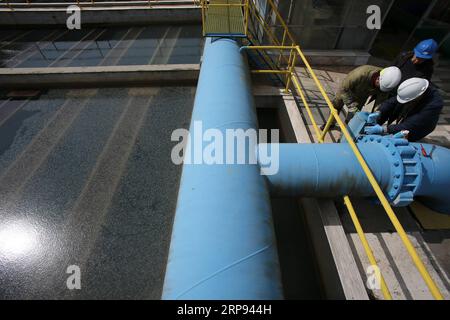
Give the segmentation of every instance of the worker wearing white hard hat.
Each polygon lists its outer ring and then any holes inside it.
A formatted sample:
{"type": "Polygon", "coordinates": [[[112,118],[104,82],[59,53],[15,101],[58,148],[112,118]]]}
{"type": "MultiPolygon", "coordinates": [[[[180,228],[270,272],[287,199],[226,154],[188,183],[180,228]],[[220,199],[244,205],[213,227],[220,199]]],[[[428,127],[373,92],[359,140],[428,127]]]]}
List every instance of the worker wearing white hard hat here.
{"type": "MultiPolygon", "coordinates": [[[[395,67],[382,68],[369,65],[363,65],[351,71],[342,82],[340,87],[335,96],[333,102],[333,106],[340,112],[346,104],[348,111],[345,121],[347,122],[352,118],[354,114],[362,109],[369,97],[376,97],[375,105],[379,105],[388,98],[388,92],[395,89],[401,81],[401,72],[399,68],[395,67]]],[[[325,125],[321,126],[323,130],[325,125]]],[[[333,122],[331,126],[335,126],[333,122]]]]}
{"type": "Polygon", "coordinates": [[[397,101],[400,103],[405,104],[414,100],[421,96],[425,93],[428,88],[430,83],[428,80],[420,78],[410,78],[402,83],[399,87],[397,91],[397,101]]]}
{"type": "Polygon", "coordinates": [[[394,89],[399,85],[402,75],[400,69],[394,66],[393,67],[389,67],[381,70],[378,82],[379,83],[379,87],[382,92],[389,92],[394,89]]]}
{"type": "Polygon", "coordinates": [[[443,106],[443,101],[438,91],[427,79],[419,78],[412,78],[401,83],[397,91],[397,96],[391,98],[383,103],[380,108],[379,112],[369,115],[369,122],[373,122],[373,126],[366,127],[365,132],[368,134],[396,134],[400,132],[408,132],[408,140],[415,141],[422,139],[434,130],[438,122],[443,106]]]}

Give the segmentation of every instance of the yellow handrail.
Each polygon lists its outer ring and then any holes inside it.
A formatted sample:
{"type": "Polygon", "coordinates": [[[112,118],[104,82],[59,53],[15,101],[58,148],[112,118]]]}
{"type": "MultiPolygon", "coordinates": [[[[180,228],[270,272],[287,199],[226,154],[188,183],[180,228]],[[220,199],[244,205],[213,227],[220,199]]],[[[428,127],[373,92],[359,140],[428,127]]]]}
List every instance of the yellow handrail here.
{"type": "MultiPolygon", "coordinates": [[[[346,127],[345,123],[340,118],[337,111],[332,104],[327,94],[308,62],[299,46],[297,46],[296,50],[320,91],[328,106],[333,116],[340,127],[342,132],[366,175],[370,183],[388,216],[399,235],[404,245],[425,282],[434,298],[437,299],[442,300],[443,296],[421,260],[406,233],[385,196],[381,188],[372,173],[346,127]]],[[[294,73],[293,78],[297,77],[294,73]]]]}
{"type": "MultiPolygon", "coordinates": [[[[377,266],[377,263],[375,257],[369,244],[366,237],[349,197],[345,195],[344,201],[356,230],[359,237],[362,243],[364,249],[369,259],[369,263],[373,266],[377,266]]],[[[381,290],[383,295],[386,300],[392,300],[392,296],[386,284],[385,280],[383,276],[380,271],[380,277],[379,282],[380,280],[381,290]]]]}
{"type": "MultiPolygon", "coordinates": [[[[337,111],[332,104],[326,92],[308,62],[305,56],[298,45],[296,45],[293,37],[284,21],[278,11],[272,0],[267,0],[274,13],[278,22],[283,28],[283,36],[281,44],[276,38],[266,21],[253,12],[259,22],[271,41],[275,45],[252,46],[244,47],[248,49],[260,50],[264,52],[267,50],[280,50],[277,67],[281,68],[281,60],[284,56],[282,51],[291,50],[286,69],[280,70],[275,69],[261,70],[254,70],[253,73],[278,73],[287,75],[286,90],[289,90],[291,80],[299,95],[311,121],[319,143],[323,143],[326,135],[331,125],[333,118],[338,123],[350,147],[362,168],[395,229],[398,233],[407,251],[429,289],[434,298],[439,299],[443,299],[443,297],[417,253],[398,219],[375,178],[356,145],[345,124],[340,118],[337,111]],[[330,111],[330,116],[322,132],[318,126],[302,89],[297,75],[295,71],[296,59],[298,55],[312,77],[321,94],[325,100],[330,111]],[[286,45],[286,39],[290,41],[290,45],[286,45]],[[292,54],[294,50],[296,54],[292,54]]],[[[370,263],[376,266],[376,260],[366,238],[349,197],[345,195],[344,202],[348,209],[350,216],[358,234],[370,263]]],[[[393,299],[387,287],[383,276],[380,277],[381,289],[385,299],[393,299]]],[[[252,8],[254,12],[257,8],[252,8]]]]}

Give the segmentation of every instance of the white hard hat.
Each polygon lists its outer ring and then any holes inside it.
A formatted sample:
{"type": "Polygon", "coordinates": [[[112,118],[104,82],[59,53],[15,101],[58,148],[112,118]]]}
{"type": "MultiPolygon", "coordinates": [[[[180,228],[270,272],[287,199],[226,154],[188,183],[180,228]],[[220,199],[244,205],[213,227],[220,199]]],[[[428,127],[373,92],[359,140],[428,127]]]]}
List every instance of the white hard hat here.
{"type": "Polygon", "coordinates": [[[429,81],[425,79],[421,78],[410,78],[402,83],[399,87],[397,91],[397,98],[398,102],[403,103],[403,104],[411,101],[419,97],[426,91],[429,86],[429,81]]]}
{"type": "Polygon", "coordinates": [[[402,77],[402,73],[398,67],[393,66],[391,67],[385,68],[380,71],[380,77],[379,81],[380,85],[380,90],[383,92],[388,92],[392,90],[397,87],[400,82],[402,77]]]}

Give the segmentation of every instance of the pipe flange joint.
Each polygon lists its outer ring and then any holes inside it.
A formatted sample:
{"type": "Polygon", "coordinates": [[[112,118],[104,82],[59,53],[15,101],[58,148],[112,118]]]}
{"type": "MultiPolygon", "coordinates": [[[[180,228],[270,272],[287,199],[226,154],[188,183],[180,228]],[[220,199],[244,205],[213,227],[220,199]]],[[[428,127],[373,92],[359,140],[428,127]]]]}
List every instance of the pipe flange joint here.
{"type": "Polygon", "coordinates": [[[415,193],[420,185],[422,177],[422,167],[419,152],[405,139],[394,138],[391,136],[368,135],[358,137],[358,142],[367,143],[375,143],[383,147],[387,155],[387,158],[390,164],[390,180],[388,186],[384,192],[389,202],[395,206],[404,206],[408,205],[413,201],[415,193]]]}

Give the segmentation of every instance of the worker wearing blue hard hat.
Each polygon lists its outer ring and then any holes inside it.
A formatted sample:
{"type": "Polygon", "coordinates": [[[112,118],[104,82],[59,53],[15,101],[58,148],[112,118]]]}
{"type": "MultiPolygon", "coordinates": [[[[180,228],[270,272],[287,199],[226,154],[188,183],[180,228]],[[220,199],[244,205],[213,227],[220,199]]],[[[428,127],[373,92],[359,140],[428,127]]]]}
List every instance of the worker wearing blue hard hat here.
{"type": "Polygon", "coordinates": [[[402,76],[401,83],[408,79],[416,77],[431,80],[434,70],[434,66],[433,57],[438,49],[438,45],[435,40],[431,39],[426,39],[417,44],[413,51],[405,52],[401,53],[398,58],[394,61],[393,65],[398,67],[402,71],[402,76]]]}
{"type": "Polygon", "coordinates": [[[428,60],[433,58],[433,56],[437,50],[438,49],[438,45],[435,40],[431,39],[426,40],[422,41],[414,48],[414,53],[417,58],[428,60]]]}

